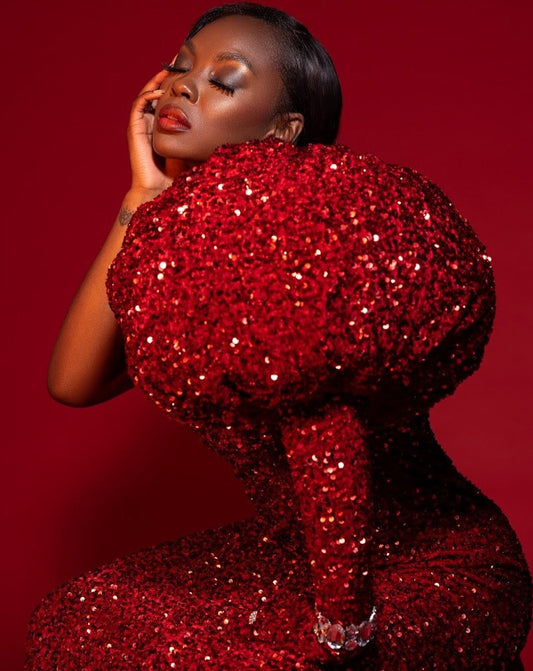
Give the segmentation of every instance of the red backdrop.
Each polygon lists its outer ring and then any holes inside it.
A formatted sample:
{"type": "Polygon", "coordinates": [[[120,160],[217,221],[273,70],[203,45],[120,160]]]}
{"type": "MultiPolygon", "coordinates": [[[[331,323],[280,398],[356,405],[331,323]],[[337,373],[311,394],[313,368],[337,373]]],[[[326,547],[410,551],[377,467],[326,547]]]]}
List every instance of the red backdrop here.
{"type": "MultiPolygon", "coordinates": [[[[115,216],[129,178],[125,134],[130,102],[161,62],[172,57],[192,20],[212,3],[204,0],[183,5],[162,0],[22,1],[3,10],[2,103],[3,239],[2,247],[3,381],[6,434],[2,455],[2,592],[0,668],[16,671],[22,667],[24,634],[30,611],[42,595],[78,573],[139,548],[248,515],[252,509],[225,463],[206,450],[187,429],[173,424],[136,391],[101,406],[82,410],[59,406],[46,395],[45,378],[48,358],[65,310],[115,216]]],[[[533,479],[530,452],[532,417],[531,299],[532,207],[530,162],[533,155],[529,34],[533,19],[532,3],[470,0],[383,0],[361,3],[350,0],[279,0],[277,5],[301,19],[325,43],[337,65],[345,94],[345,110],[340,140],[358,150],[415,167],[438,183],[475,227],[494,259],[498,298],[495,328],[480,370],[432,412],[434,431],[459,468],[502,507],[520,536],[527,556],[533,565],[531,518],[533,479]]],[[[532,644],[524,652],[525,667],[533,669],[532,644]]]]}

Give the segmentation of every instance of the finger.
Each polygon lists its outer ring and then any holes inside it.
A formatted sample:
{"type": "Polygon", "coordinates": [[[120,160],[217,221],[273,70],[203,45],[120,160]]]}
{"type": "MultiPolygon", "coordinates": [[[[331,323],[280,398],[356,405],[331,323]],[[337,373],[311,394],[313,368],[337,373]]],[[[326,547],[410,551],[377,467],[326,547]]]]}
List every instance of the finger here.
{"type": "Polygon", "coordinates": [[[139,95],[146,91],[159,89],[160,85],[169,74],[168,70],[162,69],[157,73],[148,81],[139,95]]]}
{"type": "Polygon", "coordinates": [[[143,113],[153,113],[156,103],[165,91],[161,89],[152,90],[144,91],[134,100],[132,107],[132,112],[143,113]]]}

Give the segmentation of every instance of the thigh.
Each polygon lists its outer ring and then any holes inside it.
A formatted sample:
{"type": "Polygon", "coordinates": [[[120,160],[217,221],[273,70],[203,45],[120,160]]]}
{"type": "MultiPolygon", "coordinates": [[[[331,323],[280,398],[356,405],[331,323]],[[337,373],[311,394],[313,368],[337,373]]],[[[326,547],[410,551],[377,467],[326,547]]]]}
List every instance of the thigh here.
{"type": "Polygon", "coordinates": [[[312,595],[304,594],[302,586],[310,583],[298,568],[305,563],[299,552],[292,553],[278,544],[267,542],[264,531],[252,522],[242,522],[144,550],[79,576],[46,597],[32,615],[27,643],[26,671],[120,671],[180,669],[184,671],[199,669],[316,669],[320,666],[306,658],[316,645],[310,624],[313,619],[312,595]]]}
{"type": "Polygon", "coordinates": [[[378,632],[367,660],[362,657],[358,668],[376,671],[397,671],[456,670],[481,671],[509,669],[525,643],[531,616],[530,585],[529,575],[521,565],[504,564],[474,565],[465,556],[449,557],[413,562],[399,563],[377,573],[375,583],[375,598],[379,611],[378,632]]]}

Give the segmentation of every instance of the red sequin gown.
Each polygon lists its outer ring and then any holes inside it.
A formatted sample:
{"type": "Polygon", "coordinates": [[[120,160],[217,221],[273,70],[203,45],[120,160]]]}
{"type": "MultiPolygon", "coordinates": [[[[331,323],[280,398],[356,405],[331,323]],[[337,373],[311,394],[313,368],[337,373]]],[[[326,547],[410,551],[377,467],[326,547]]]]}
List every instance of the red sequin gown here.
{"type": "Polygon", "coordinates": [[[138,210],[108,276],[108,298],[123,331],[130,377],[166,413],[195,427],[205,441],[234,465],[257,509],[255,518],[149,548],[81,576],[46,597],[33,614],[27,644],[27,670],[300,669],[339,668],[378,671],[517,669],[531,618],[531,579],[516,535],[498,507],[458,472],[433,435],[428,418],[429,408],[478,367],[493,324],[495,300],[491,260],[473,231],[438,188],[414,170],[386,164],[373,155],[358,155],[341,145],[300,148],[269,140],[221,148],[205,163],[178,177],[170,188],[138,210]]]}

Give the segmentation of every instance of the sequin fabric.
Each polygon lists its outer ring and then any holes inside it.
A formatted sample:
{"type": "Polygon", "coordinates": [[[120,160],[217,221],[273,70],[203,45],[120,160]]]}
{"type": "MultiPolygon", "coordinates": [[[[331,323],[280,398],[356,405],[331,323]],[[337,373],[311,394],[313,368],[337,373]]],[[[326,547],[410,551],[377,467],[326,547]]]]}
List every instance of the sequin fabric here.
{"type": "Polygon", "coordinates": [[[46,597],[33,614],[28,637],[27,670],[178,669],[356,669],[364,671],[399,671],[512,669],[525,642],[531,616],[531,579],[517,537],[499,508],[458,472],[430,430],[429,408],[478,368],[493,324],[495,298],[491,260],[475,233],[438,187],[415,171],[336,145],[298,148],[272,140],[219,148],[207,162],[178,177],[169,189],[137,210],[108,276],[108,298],[123,331],[130,375],[137,385],[169,415],[194,427],[208,444],[231,462],[257,509],[254,518],[149,548],[78,577],[46,597]],[[368,621],[375,606],[375,635],[367,645],[333,650],[316,631],[318,620],[339,632],[368,621]]]}

